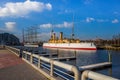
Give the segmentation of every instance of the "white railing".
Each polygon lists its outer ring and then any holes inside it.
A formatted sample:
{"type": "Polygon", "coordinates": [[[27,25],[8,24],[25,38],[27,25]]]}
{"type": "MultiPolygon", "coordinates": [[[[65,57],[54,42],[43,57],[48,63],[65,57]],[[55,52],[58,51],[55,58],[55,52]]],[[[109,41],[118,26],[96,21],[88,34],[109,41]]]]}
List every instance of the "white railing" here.
{"type": "MultiPolygon", "coordinates": [[[[58,79],[62,80],[85,80],[89,79],[98,80],[118,80],[120,79],[113,78],[102,74],[87,70],[83,71],[82,76],[80,73],[79,69],[75,66],[67,64],[57,61],[44,57],[43,57],[39,55],[33,54],[29,52],[25,51],[23,51],[22,55],[22,59],[32,66],[39,71],[48,78],[52,80],[60,80],[58,79]],[[81,79],[80,78],[81,75],[81,79]],[[70,74],[71,73],[73,74],[70,74]]],[[[6,46],[7,49],[13,52],[19,56],[20,54],[20,49],[18,49],[8,46],[6,46]]]]}
{"type": "Polygon", "coordinates": [[[82,75],[81,80],[85,80],[89,79],[96,80],[118,80],[120,79],[113,78],[102,74],[91,71],[87,70],[83,72],[82,75]]]}
{"type": "MultiPolygon", "coordinates": [[[[58,80],[58,78],[64,80],[80,80],[80,73],[77,67],[72,65],[67,64],[57,61],[44,57],[34,54],[33,54],[29,52],[23,51],[22,57],[23,59],[24,60],[31,65],[36,69],[41,72],[48,78],[52,80],[58,80]],[[69,73],[73,73],[72,75],[69,73]],[[57,78],[56,76],[57,74],[57,78]]],[[[18,56],[20,52],[20,50],[12,47],[6,46],[6,48],[15,53],[17,53],[18,56]]]]}
{"type": "Polygon", "coordinates": [[[20,49],[14,48],[15,47],[5,46],[5,48],[16,54],[18,57],[20,54],[20,49]]]}

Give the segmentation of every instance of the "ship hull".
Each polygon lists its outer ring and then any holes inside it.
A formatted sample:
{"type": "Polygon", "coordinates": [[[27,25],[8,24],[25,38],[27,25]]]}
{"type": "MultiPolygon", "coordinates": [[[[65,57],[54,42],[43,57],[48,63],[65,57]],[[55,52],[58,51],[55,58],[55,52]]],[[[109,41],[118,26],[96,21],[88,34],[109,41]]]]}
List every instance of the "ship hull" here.
{"type": "Polygon", "coordinates": [[[65,49],[78,50],[97,50],[96,46],[92,43],[44,43],[43,46],[45,48],[54,48],[65,49]]]}

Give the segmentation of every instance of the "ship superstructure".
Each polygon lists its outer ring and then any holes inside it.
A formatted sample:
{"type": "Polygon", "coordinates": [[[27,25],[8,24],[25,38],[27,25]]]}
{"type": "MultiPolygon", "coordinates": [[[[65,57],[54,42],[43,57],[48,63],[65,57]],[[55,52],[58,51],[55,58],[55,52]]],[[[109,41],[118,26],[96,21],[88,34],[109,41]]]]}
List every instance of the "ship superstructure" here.
{"type": "Polygon", "coordinates": [[[50,34],[52,34],[50,39],[49,39],[48,43],[43,43],[43,47],[46,48],[54,48],[67,49],[80,50],[96,50],[96,45],[95,47],[94,43],[90,42],[80,42],[80,40],[78,39],[70,38],[72,39],[67,38],[63,38],[63,32],[60,32],[60,36],[61,37],[57,38],[55,32],[54,34],[52,30],[52,33],[50,34]]]}

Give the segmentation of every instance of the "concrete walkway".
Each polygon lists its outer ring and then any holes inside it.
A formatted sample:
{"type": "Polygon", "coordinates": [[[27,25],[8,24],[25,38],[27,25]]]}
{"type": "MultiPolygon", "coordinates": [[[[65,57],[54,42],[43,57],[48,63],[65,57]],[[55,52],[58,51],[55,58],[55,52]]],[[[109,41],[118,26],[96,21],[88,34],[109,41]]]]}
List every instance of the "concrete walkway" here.
{"type": "Polygon", "coordinates": [[[37,71],[36,70],[26,63],[21,59],[14,54],[7,50],[2,48],[0,48],[0,80],[48,80],[46,77],[37,71]]]}

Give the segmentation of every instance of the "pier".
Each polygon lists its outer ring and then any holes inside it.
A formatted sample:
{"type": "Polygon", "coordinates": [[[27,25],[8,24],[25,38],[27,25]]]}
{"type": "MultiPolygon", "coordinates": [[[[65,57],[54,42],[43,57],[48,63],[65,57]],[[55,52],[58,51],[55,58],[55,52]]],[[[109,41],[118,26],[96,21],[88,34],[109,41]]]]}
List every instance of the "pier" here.
{"type": "Polygon", "coordinates": [[[76,60],[76,57],[72,56],[74,57],[63,57],[55,58],[51,58],[54,60],[63,61],[76,60]]]}
{"type": "Polygon", "coordinates": [[[1,47],[0,48],[0,80],[48,80],[43,74],[39,74],[39,72],[32,67],[30,66],[20,58],[16,56],[16,55],[9,51],[1,47]]]}
{"type": "MultiPolygon", "coordinates": [[[[73,80],[86,80],[87,78],[87,77],[91,79],[97,79],[99,80],[99,77],[104,76],[110,80],[118,80],[118,79],[107,76],[92,71],[88,71],[86,70],[90,70],[103,67],[111,66],[113,64],[110,62],[108,62],[96,64],[86,66],[82,66],[78,68],[78,67],[61,62],[57,61],[55,61],[59,59],[57,58],[55,60],[50,58],[41,56],[36,54],[30,53],[32,52],[23,51],[22,58],[19,58],[20,53],[20,49],[14,48],[15,47],[5,46],[5,48],[0,48],[0,80],[24,80],[49,80],[47,79],[54,80],[68,80],[66,79],[73,80]],[[93,75],[94,75],[97,74],[96,77],[90,76],[93,75]],[[88,77],[87,75],[86,77],[86,73],[89,73],[88,77]],[[12,72],[14,74],[9,74],[12,72]],[[82,74],[81,72],[82,69],[82,74]],[[7,78],[6,76],[7,74],[7,78]],[[70,74],[71,73],[73,74],[70,74]]],[[[75,59],[75,57],[71,57],[72,60],[73,59],[75,59]]],[[[63,58],[64,59],[70,59],[71,58],[63,58]]]]}
{"type": "Polygon", "coordinates": [[[45,54],[39,54],[40,56],[49,57],[58,56],[58,54],[56,53],[47,53],[45,54]]]}

